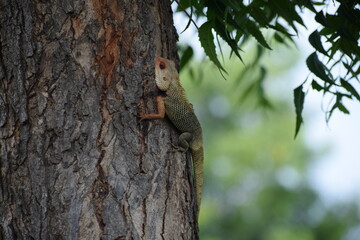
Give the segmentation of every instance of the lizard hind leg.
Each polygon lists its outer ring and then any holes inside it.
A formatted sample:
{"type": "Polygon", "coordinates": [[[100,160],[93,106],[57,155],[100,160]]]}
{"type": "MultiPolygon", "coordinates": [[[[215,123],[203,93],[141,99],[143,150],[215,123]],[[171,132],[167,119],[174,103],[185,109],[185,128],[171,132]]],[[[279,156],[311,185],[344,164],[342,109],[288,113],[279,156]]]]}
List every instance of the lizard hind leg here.
{"type": "Polygon", "coordinates": [[[178,145],[173,145],[173,146],[176,150],[181,152],[185,152],[189,149],[190,143],[192,140],[193,136],[192,134],[188,132],[183,132],[179,137],[178,141],[178,145]]]}

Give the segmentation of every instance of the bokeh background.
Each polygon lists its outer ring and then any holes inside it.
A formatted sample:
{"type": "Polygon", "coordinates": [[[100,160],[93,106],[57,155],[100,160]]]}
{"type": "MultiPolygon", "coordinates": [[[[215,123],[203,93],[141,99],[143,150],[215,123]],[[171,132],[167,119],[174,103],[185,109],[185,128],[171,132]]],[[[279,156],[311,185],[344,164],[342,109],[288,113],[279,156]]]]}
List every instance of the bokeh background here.
{"type": "Polygon", "coordinates": [[[325,117],[325,113],[329,99],[324,99],[322,95],[309,88],[305,101],[303,126],[298,137],[294,140],[295,126],[295,112],[293,104],[293,89],[302,83],[309,74],[305,62],[306,58],[313,50],[307,40],[309,34],[318,27],[312,20],[310,13],[303,13],[310,15],[305,25],[309,28],[300,30],[297,45],[286,47],[270,42],[273,51],[266,52],[261,64],[266,70],[266,78],[258,84],[253,84],[263,73],[261,68],[252,68],[251,63],[259,50],[255,40],[244,47],[243,55],[244,63],[234,58],[229,58],[229,52],[225,47],[223,60],[228,74],[223,78],[216,67],[203,56],[196,32],[193,27],[180,34],[187,20],[179,14],[175,14],[175,24],[180,35],[179,48],[187,44],[193,46],[195,58],[181,70],[180,78],[203,126],[205,145],[205,184],[199,224],[201,239],[206,240],[226,239],[265,240],[360,240],[360,140],[360,118],[359,103],[343,102],[350,111],[350,116],[335,112],[327,124],[325,117]]]}

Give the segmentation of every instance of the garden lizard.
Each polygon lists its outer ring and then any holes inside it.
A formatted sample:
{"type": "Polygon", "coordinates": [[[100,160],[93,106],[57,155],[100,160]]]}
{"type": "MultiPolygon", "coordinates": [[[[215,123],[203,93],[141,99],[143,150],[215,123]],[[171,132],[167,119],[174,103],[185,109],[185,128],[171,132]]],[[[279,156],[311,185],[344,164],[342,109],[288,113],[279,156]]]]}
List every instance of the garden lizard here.
{"type": "Polygon", "coordinates": [[[186,151],[190,148],[193,163],[193,167],[196,186],[196,195],[198,208],[199,210],[202,195],[203,177],[203,164],[204,158],[203,147],[202,130],[199,122],[195,114],[192,105],[187,101],[183,87],[181,86],[177,70],[173,61],[159,57],[155,58],[155,80],[157,88],[162,92],[161,96],[157,96],[157,104],[158,114],[144,114],[143,111],[140,115],[141,119],[153,119],[164,118],[165,114],[173,124],[181,133],[178,144],[175,148],[180,151],[186,151]]]}

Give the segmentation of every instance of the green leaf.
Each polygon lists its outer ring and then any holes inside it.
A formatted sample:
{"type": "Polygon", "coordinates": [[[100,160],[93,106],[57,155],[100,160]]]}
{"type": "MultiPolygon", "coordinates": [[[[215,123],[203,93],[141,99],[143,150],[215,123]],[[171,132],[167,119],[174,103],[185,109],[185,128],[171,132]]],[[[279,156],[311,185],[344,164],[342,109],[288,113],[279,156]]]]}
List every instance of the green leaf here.
{"type": "Polygon", "coordinates": [[[256,83],[252,83],[246,88],[245,89],[239,99],[239,103],[242,103],[246,100],[244,99],[248,99],[248,94],[249,96],[251,92],[253,92],[256,87],[257,84],[256,83]]]}
{"type": "Polygon", "coordinates": [[[205,1],[204,3],[207,8],[207,13],[206,15],[208,20],[211,21],[215,19],[219,19],[232,26],[237,29],[240,27],[234,19],[236,16],[233,14],[229,14],[228,10],[228,6],[225,5],[224,2],[220,1],[205,1]]]}
{"type": "Polygon", "coordinates": [[[182,70],[191,59],[193,55],[193,50],[191,46],[187,46],[187,47],[183,52],[182,57],[181,55],[180,66],[180,70],[182,70]]]}
{"type": "Polygon", "coordinates": [[[318,51],[323,54],[326,55],[327,55],[327,53],[325,49],[323,47],[320,36],[317,30],[315,30],[311,35],[310,33],[309,40],[310,44],[318,51]]]}
{"type": "Polygon", "coordinates": [[[312,88],[320,92],[321,90],[322,92],[323,87],[318,84],[314,79],[311,84],[312,88]]]}
{"type": "Polygon", "coordinates": [[[325,72],[325,67],[320,61],[317,56],[316,52],[314,52],[307,58],[306,63],[310,71],[316,75],[318,77],[328,83],[333,84],[333,82],[325,72]]]}
{"type": "Polygon", "coordinates": [[[326,27],[329,27],[329,25],[326,18],[325,17],[322,11],[321,11],[317,13],[315,17],[315,20],[319,23],[326,27]]]}
{"type": "Polygon", "coordinates": [[[300,3],[304,4],[302,5],[304,6],[313,12],[316,13],[316,8],[315,10],[314,5],[317,3],[315,2],[313,3],[312,1],[308,0],[304,1],[300,1],[300,3]]]}
{"type": "Polygon", "coordinates": [[[294,89],[294,102],[296,114],[296,122],[295,137],[295,139],[297,135],[303,122],[302,113],[304,102],[305,94],[303,91],[303,85],[300,85],[300,86],[294,89]]]}
{"type": "Polygon", "coordinates": [[[341,29],[344,23],[344,19],[343,19],[337,15],[328,14],[327,12],[326,17],[326,22],[329,26],[330,27],[334,29],[339,30],[341,29]]]}
{"type": "Polygon", "coordinates": [[[354,71],[352,66],[349,64],[343,61],[342,62],[342,63],[344,66],[348,71],[346,74],[347,76],[350,72],[352,76],[352,77],[357,78],[355,79],[359,80],[358,75],[359,75],[359,71],[360,67],[357,72],[354,71]]]}
{"type": "Polygon", "coordinates": [[[319,34],[323,36],[329,35],[334,33],[335,31],[334,29],[326,27],[324,27],[320,30],[319,34]]]}
{"type": "Polygon", "coordinates": [[[280,43],[281,43],[285,44],[286,42],[285,43],[284,39],[279,33],[275,32],[274,37],[274,39],[280,43]]]}
{"type": "Polygon", "coordinates": [[[335,54],[340,48],[340,41],[339,41],[340,39],[337,40],[332,42],[332,45],[328,51],[330,52],[329,61],[332,59],[333,59],[333,57],[335,54]]]}
{"type": "Polygon", "coordinates": [[[340,93],[336,93],[336,101],[329,112],[328,117],[327,115],[327,120],[328,122],[331,117],[335,109],[339,109],[342,112],[346,114],[349,114],[350,113],[346,107],[342,104],[342,98],[344,95],[340,93]]]}
{"type": "Polygon", "coordinates": [[[346,81],[342,78],[340,80],[341,85],[349,92],[360,101],[360,96],[358,92],[356,90],[350,83],[346,81]]]}
{"type": "Polygon", "coordinates": [[[349,114],[350,113],[346,107],[341,103],[339,103],[341,102],[337,103],[337,106],[339,110],[346,114],[349,114]]]}
{"type": "Polygon", "coordinates": [[[266,68],[262,66],[260,66],[260,74],[257,80],[256,79],[257,90],[259,101],[260,106],[268,108],[273,108],[273,107],[270,102],[267,98],[265,94],[264,87],[263,88],[263,83],[265,79],[267,72],[266,68]]]}
{"type": "Polygon", "coordinates": [[[297,33],[297,29],[294,23],[295,21],[304,26],[305,26],[301,18],[295,9],[295,5],[292,1],[282,0],[270,0],[272,1],[268,1],[268,6],[269,4],[270,9],[274,11],[284,19],[292,28],[297,33]]]}
{"type": "Polygon", "coordinates": [[[208,21],[201,25],[198,32],[199,34],[199,38],[201,45],[204,49],[205,53],[209,58],[218,68],[224,72],[226,72],[225,70],[219,61],[217,57],[215,44],[214,43],[214,37],[212,33],[213,23],[208,21]]]}
{"type": "Polygon", "coordinates": [[[360,49],[357,43],[358,42],[352,42],[348,40],[345,38],[341,38],[339,39],[340,49],[341,51],[346,54],[351,58],[352,54],[353,55],[357,57],[360,58],[360,49]]]}
{"type": "Polygon", "coordinates": [[[266,48],[270,49],[271,51],[271,48],[266,41],[263,35],[259,29],[259,27],[252,21],[248,20],[246,23],[246,28],[251,35],[255,37],[255,38],[260,44],[266,48]]]}
{"type": "Polygon", "coordinates": [[[252,7],[249,12],[249,13],[255,20],[257,22],[263,27],[267,27],[269,25],[269,21],[266,17],[266,15],[264,11],[258,7],[252,7]]]}
{"type": "Polygon", "coordinates": [[[296,45],[293,39],[292,38],[294,35],[286,31],[288,30],[283,26],[277,22],[275,25],[273,25],[269,24],[269,27],[279,32],[280,32],[287,38],[296,45]]]}
{"type": "Polygon", "coordinates": [[[242,62],[242,59],[238,50],[239,48],[236,41],[232,38],[231,37],[229,33],[225,28],[225,27],[220,21],[216,20],[215,19],[214,29],[219,36],[224,40],[225,40],[227,44],[231,47],[232,50],[238,57],[242,62]]]}

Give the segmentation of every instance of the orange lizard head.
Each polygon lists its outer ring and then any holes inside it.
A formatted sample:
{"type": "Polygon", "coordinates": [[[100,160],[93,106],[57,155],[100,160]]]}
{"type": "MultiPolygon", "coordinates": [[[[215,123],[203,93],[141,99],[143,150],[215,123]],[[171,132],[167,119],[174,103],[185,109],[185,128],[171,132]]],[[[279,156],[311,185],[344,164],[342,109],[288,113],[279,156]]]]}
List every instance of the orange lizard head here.
{"type": "Polygon", "coordinates": [[[174,81],[178,81],[178,75],[177,71],[175,67],[175,63],[172,61],[164,58],[158,57],[156,58],[155,59],[155,79],[157,87],[162,91],[167,91],[169,88],[170,84],[174,81]]]}

